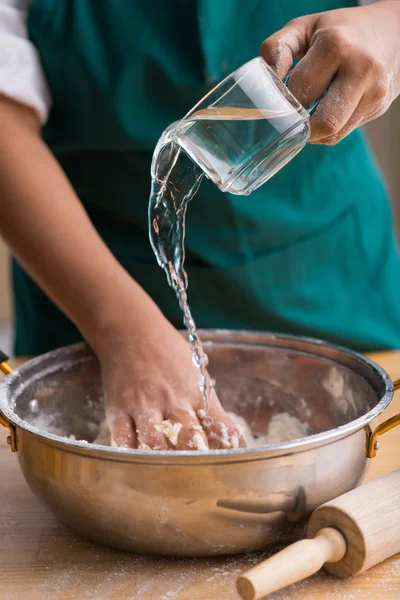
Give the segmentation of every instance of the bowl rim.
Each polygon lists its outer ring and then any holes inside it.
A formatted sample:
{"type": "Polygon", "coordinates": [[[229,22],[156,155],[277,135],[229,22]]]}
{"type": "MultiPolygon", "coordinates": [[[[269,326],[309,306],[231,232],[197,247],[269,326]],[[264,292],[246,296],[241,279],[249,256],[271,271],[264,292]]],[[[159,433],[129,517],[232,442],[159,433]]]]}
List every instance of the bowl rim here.
{"type": "MultiPolygon", "coordinates": [[[[158,462],[161,458],[164,463],[201,462],[229,461],[240,462],[302,452],[340,440],[364,428],[384,411],[391,402],[394,392],[393,382],[388,373],[371,359],[353,350],[317,338],[250,330],[203,329],[198,332],[204,339],[205,346],[216,343],[205,338],[212,336],[220,343],[244,343],[240,338],[255,338],[263,337],[263,343],[250,342],[256,346],[282,347],[295,352],[302,352],[332,362],[328,357],[307,350],[307,347],[316,349],[324,347],[343,355],[370,370],[382,385],[383,395],[376,389],[379,401],[371,410],[354,420],[330,430],[293,440],[249,448],[210,450],[206,451],[186,450],[143,450],[110,447],[67,438],[41,430],[20,418],[10,407],[10,396],[18,395],[24,387],[23,377],[27,372],[40,365],[54,362],[55,368],[49,368],[42,374],[49,374],[60,369],[60,363],[54,359],[64,358],[62,369],[79,361],[90,360],[95,356],[87,343],[83,342],[61,347],[28,360],[18,367],[0,383],[0,412],[15,426],[38,438],[43,442],[62,449],[68,452],[112,460],[119,460],[131,462],[158,462]],[[303,344],[306,349],[300,350],[287,346],[290,342],[303,344]],[[273,346],[272,341],[283,342],[283,346],[273,346]]],[[[373,389],[372,382],[365,378],[373,389]]]]}

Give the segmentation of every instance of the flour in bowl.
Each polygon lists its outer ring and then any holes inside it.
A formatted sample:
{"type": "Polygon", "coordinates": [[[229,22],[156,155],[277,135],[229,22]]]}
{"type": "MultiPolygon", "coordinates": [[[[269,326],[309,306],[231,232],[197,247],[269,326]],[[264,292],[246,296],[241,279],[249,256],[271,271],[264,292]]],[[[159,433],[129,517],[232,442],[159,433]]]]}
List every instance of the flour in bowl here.
{"type": "MultiPolygon", "coordinates": [[[[312,434],[312,430],[309,424],[301,421],[296,417],[286,412],[273,415],[270,419],[267,434],[254,435],[249,423],[241,416],[233,412],[226,412],[236,426],[236,432],[229,431],[224,423],[220,423],[220,438],[221,446],[226,449],[238,449],[240,445],[240,435],[244,438],[247,447],[251,448],[299,439],[312,434]]],[[[31,415],[28,422],[39,431],[52,434],[85,444],[92,443],[107,446],[117,446],[113,441],[107,421],[103,420],[99,427],[98,422],[80,419],[73,424],[78,428],[74,429],[62,420],[62,414],[42,412],[36,401],[31,407],[31,415]],[[87,440],[84,432],[90,433],[87,440]]],[[[162,421],[161,425],[155,425],[156,429],[166,437],[171,449],[179,449],[179,435],[183,424],[169,420],[162,421]]],[[[189,447],[193,450],[205,452],[208,450],[204,438],[203,429],[199,424],[194,430],[192,438],[189,442],[189,447]]],[[[197,412],[197,416],[201,424],[207,419],[206,411],[202,409],[197,412]]],[[[141,445],[138,449],[149,449],[148,446],[141,445]]]]}
{"type": "Polygon", "coordinates": [[[275,415],[271,418],[268,429],[268,433],[264,435],[258,436],[253,435],[252,431],[247,421],[243,417],[231,412],[227,412],[228,416],[234,421],[245,441],[248,447],[255,447],[289,441],[305,437],[311,433],[309,424],[301,421],[296,417],[284,412],[275,415]]]}
{"type": "MultiPolygon", "coordinates": [[[[284,412],[274,415],[270,421],[267,434],[259,436],[253,435],[252,431],[247,421],[242,417],[232,412],[227,412],[228,415],[236,425],[238,434],[229,436],[226,426],[221,423],[221,440],[225,448],[235,449],[239,448],[239,435],[244,437],[247,447],[256,447],[299,439],[307,436],[312,433],[309,424],[302,422],[296,417],[284,412]]],[[[160,426],[157,426],[159,431],[163,433],[173,446],[178,447],[179,437],[179,433],[182,427],[182,423],[173,423],[169,420],[165,420],[160,426]]],[[[105,420],[101,425],[97,436],[93,443],[108,446],[113,445],[111,438],[111,434],[107,423],[105,420]]],[[[200,431],[195,431],[192,439],[190,445],[192,449],[200,451],[208,451],[200,431]]]]}

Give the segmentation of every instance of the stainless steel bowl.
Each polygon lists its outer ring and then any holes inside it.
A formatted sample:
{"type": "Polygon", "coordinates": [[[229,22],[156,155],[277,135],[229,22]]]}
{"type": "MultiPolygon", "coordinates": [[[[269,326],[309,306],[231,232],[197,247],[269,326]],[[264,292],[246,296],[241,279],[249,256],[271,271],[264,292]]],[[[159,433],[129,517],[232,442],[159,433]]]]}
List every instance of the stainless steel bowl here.
{"type": "Polygon", "coordinates": [[[302,535],[306,518],[315,507],[357,486],[363,479],[369,454],[373,455],[377,431],[371,436],[371,423],[391,401],[394,388],[390,377],[370,360],[342,348],[314,340],[262,333],[219,331],[203,331],[202,335],[210,358],[210,370],[217,383],[217,391],[225,407],[245,416],[257,433],[262,433],[267,416],[274,412],[286,412],[309,424],[311,435],[305,438],[252,449],[194,452],[139,451],[92,445],[62,437],[72,434],[93,441],[103,418],[102,393],[97,360],[85,344],[66,347],[34,359],[15,370],[0,386],[0,420],[16,438],[19,463],[32,492],[62,521],[79,533],[109,546],[144,553],[183,556],[204,556],[243,552],[289,541],[302,535]],[[55,433],[45,432],[48,425],[55,433]]]}

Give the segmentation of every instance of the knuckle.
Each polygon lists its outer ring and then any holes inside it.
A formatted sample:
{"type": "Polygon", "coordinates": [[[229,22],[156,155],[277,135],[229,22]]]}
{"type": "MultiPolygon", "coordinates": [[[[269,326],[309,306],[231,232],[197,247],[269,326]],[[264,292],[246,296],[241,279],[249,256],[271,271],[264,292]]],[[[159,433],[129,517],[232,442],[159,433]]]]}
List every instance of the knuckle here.
{"type": "Polygon", "coordinates": [[[384,78],[385,76],[385,69],[382,63],[376,58],[372,55],[368,55],[365,60],[366,60],[370,70],[378,79],[379,80],[384,78]]]}
{"type": "Polygon", "coordinates": [[[389,92],[389,86],[387,81],[383,80],[378,80],[375,85],[373,94],[376,101],[383,106],[385,104],[385,100],[389,92]]]}
{"type": "Polygon", "coordinates": [[[299,28],[301,25],[302,21],[301,17],[290,19],[286,25],[286,28],[289,28],[294,29],[299,28]]]}
{"type": "Polygon", "coordinates": [[[154,426],[152,425],[161,421],[161,414],[158,408],[146,405],[145,405],[135,413],[135,419],[142,427],[146,427],[149,425],[154,426]]]}
{"type": "Polygon", "coordinates": [[[301,17],[293,19],[287,23],[283,29],[275,33],[263,41],[260,48],[260,53],[262,57],[268,61],[269,59],[273,64],[278,61],[279,61],[280,49],[288,32],[294,34],[299,31],[302,31],[303,27],[303,20],[301,17]]]}
{"type": "Polygon", "coordinates": [[[326,28],[319,31],[318,35],[322,44],[325,48],[327,53],[328,53],[334,57],[341,58],[347,55],[349,46],[348,42],[342,32],[336,28],[326,28]]]}
{"type": "Polygon", "coordinates": [[[379,62],[375,57],[370,54],[363,54],[359,60],[358,65],[359,75],[365,77],[371,74],[378,78],[383,75],[383,68],[379,62]]]}
{"type": "Polygon", "coordinates": [[[325,116],[318,124],[318,134],[324,137],[328,137],[335,136],[340,131],[341,125],[339,120],[334,114],[330,114],[325,116]]]}
{"type": "Polygon", "coordinates": [[[125,388],[120,391],[120,399],[124,402],[122,403],[126,404],[132,401],[133,397],[133,393],[131,388],[125,388]]]}
{"type": "Polygon", "coordinates": [[[132,388],[128,388],[126,401],[131,400],[130,405],[137,407],[137,412],[142,412],[148,414],[155,411],[166,403],[169,403],[172,393],[171,387],[167,383],[161,382],[155,382],[144,380],[137,383],[135,393],[133,393],[132,388]],[[132,396],[128,396],[130,392],[132,396]]]}
{"type": "Polygon", "coordinates": [[[175,420],[175,421],[184,423],[185,425],[192,424],[196,425],[196,414],[191,406],[182,406],[178,404],[174,403],[174,405],[171,405],[167,411],[168,417],[175,420]]]}
{"type": "Polygon", "coordinates": [[[268,38],[262,42],[260,49],[260,55],[265,59],[270,59],[272,54],[273,55],[279,44],[275,41],[272,40],[268,38]]]}
{"type": "Polygon", "coordinates": [[[126,413],[121,407],[113,405],[111,405],[106,407],[106,415],[107,419],[110,424],[114,424],[114,422],[121,419],[122,418],[126,418],[126,413]]]}

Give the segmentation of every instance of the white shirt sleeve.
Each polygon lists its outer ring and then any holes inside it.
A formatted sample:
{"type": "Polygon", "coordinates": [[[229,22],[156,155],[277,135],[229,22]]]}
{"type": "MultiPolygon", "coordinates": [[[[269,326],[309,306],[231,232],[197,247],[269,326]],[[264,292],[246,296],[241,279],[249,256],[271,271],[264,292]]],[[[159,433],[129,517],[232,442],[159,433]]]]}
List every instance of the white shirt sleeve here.
{"type": "Polygon", "coordinates": [[[0,0],[0,93],[34,109],[39,116],[42,124],[46,122],[51,104],[51,96],[37,50],[29,39],[27,25],[27,17],[29,6],[31,0],[0,0]]]}

